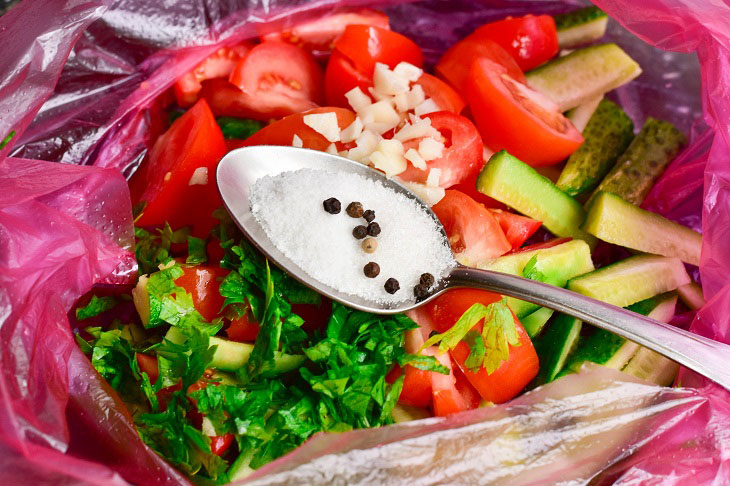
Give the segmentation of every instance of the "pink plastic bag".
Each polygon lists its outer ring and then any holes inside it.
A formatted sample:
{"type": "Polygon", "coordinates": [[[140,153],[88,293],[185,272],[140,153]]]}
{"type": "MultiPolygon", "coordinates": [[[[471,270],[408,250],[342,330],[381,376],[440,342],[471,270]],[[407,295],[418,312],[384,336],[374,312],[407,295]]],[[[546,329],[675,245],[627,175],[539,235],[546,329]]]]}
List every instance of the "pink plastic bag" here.
{"type": "MultiPolygon", "coordinates": [[[[76,347],[66,315],[73,302],[95,284],[129,284],[134,278],[129,194],[120,170],[128,175],[142,160],[151,127],[146,109],[175,79],[221,45],[263,33],[340,6],[370,5],[374,2],[321,0],[226,1],[113,2],[74,0],[26,0],[0,19],[0,40],[5,49],[0,64],[0,137],[17,132],[0,154],[14,156],[0,161],[0,463],[7,484],[190,484],[141,442],[120,402],[76,347]]],[[[730,484],[730,394],[684,370],[679,378],[685,389],[666,389],[638,384],[622,374],[600,369],[588,369],[500,406],[453,417],[314,438],[300,449],[256,472],[256,484],[346,483],[381,484],[544,484],[562,481],[629,484],[730,484]]],[[[673,163],[644,205],[704,232],[701,279],[708,302],[691,324],[692,331],[730,343],[730,36],[730,6],[704,0],[596,0],[597,4],[639,37],[666,50],[698,53],[703,83],[701,106],[694,57],[656,51],[614,25],[609,34],[639,60],[646,74],[614,95],[639,124],[648,115],[668,119],[693,135],[691,146],[673,163]]],[[[511,14],[562,12],[579,1],[453,1],[397,4],[388,9],[394,28],[418,41],[430,61],[479,24],[511,14]]]]}

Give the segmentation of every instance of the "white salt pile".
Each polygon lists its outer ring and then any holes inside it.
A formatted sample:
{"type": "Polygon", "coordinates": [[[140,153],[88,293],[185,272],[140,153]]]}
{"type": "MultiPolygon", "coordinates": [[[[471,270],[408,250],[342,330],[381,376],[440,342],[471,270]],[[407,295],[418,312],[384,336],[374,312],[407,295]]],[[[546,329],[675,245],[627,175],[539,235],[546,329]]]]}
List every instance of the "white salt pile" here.
{"type": "Polygon", "coordinates": [[[259,179],[252,188],[249,202],[253,214],[277,248],[313,278],[342,292],[383,303],[396,303],[414,299],[413,290],[423,273],[431,273],[438,282],[455,263],[450,249],[444,242],[434,221],[416,202],[387,188],[382,184],[355,174],[309,169],[302,169],[259,179]],[[369,224],[362,218],[353,218],[346,213],[346,206],[355,201],[362,203],[363,208],[375,211],[375,220],[381,228],[375,252],[367,254],[362,247],[362,240],[353,237],[354,226],[369,224]],[[323,208],[323,201],[333,197],[341,202],[341,211],[337,214],[330,214],[323,208]],[[363,269],[370,262],[376,262],[381,269],[376,278],[367,278],[363,269]],[[390,278],[396,278],[401,288],[392,295],[385,291],[384,284],[390,278]]]}

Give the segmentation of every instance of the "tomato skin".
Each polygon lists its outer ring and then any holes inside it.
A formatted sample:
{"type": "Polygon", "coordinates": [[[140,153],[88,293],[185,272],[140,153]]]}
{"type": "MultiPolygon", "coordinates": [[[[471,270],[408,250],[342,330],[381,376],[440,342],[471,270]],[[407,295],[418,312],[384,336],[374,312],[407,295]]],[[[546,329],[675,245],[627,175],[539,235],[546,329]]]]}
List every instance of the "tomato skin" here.
{"type": "Polygon", "coordinates": [[[191,294],[194,307],[206,321],[210,322],[218,315],[222,308],[225,300],[220,294],[219,290],[221,281],[230,271],[216,266],[197,265],[195,266],[181,266],[184,273],[174,282],[179,286],[183,288],[191,294]]]}
{"type": "Polygon", "coordinates": [[[465,194],[454,190],[447,190],[443,199],[431,208],[443,225],[451,244],[452,249],[458,260],[470,265],[476,265],[502,255],[512,248],[498,222],[488,210],[465,194]]]}
{"type": "Polygon", "coordinates": [[[326,100],[328,105],[346,108],[351,108],[344,94],[358,86],[364,93],[368,94],[368,88],[373,86],[372,73],[368,75],[363,74],[358,71],[347,57],[335,50],[330,56],[325,73],[325,88],[326,100]]]}
{"type": "Polygon", "coordinates": [[[456,114],[460,114],[466,105],[464,100],[449,84],[436,77],[424,72],[416,82],[423,88],[426,98],[431,98],[441,110],[450,112],[456,114]]]}
{"type": "MultiPolygon", "coordinates": [[[[432,388],[430,372],[418,369],[407,364],[402,372],[405,374],[402,391],[398,401],[402,404],[424,408],[428,407],[431,403],[432,395],[432,388]]],[[[405,341],[404,346],[406,352],[410,354],[417,354],[424,343],[424,340],[419,329],[414,329],[404,332],[405,341]]]]}
{"type": "MultiPolygon", "coordinates": [[[[470,352],[468,344],[462,341],[449,353],[469,381],[477,390],[483,399],[495,403],[502,403],[514,397],[536,376],[539,369],[538,358],[531,341],[518,319],[515,316],[515,324],[520,343],[520,346],[509,346],[509,358],[496,370],[489,375],[484,367],[475,373],[464,366],[470,352]]],[[[486,291],[468,288],[449,290],[426,305],[426,310],[431,316],[438,332],[444,332],[453,326],[463,314],[475,303],[486,305],[499,301],[502,296],[486,291]]],[[[482,326],[481,321],[473,328],[481,332],[482,326]]]]}
{"type": "Polygon", "coordinates": [[[498,44],[487,38],[478,38],[470,35],[447,50],[436,65],[435,72],[451,84],[458,93],[464,93],[466,86],[466,81],[470,75],[469,71],[472,63],[478,59],[485,58],[504,67],[510,76],[521,82],[526,82],[526,78],[513,57],[498,44]]]}
{"type": "Polygon", "coordinates": [[[211,444],[210,442],[211,453],[215,455],[220,456],[229,448],[233,441],[234,435],[229,433],[221,436],[210,436],[211,444]]]}
{"type": "Polygon", "coordinates": [[[583,142],[583,138],[579,131],[558,111],[554,104],[533,90],[509,77],[504,68],[486,59],[481,59],[473,62],[466,86],[466,96],[473,115],[486,146],[493,151],[505,150],[521,160],[533,166],[551,165],[562,161],[575,151],[583,142]]]}
{"type": "Polygon", "coordinates": [[[332,314],[332,301],[322,295],[320,305],[308,304],[292,304],[292,312],[300,317],[305,321],[302,325],[302,329],[309,333],[319,330],[324,330],[326,327],[332,314]]]}
{"type": "Polygon", "coordinates": [[[424,350],[423,354],[434,356],[441,364],[449,369],[449,374],[445,375],[440,373],[430,372],[432,388],[432,409],[435,416],[442,417],[468,410],[478,407],[479,401],[475,402],[471,393],[466,396],[462,394],[457,386],[457,379],[454,372],[454,366],[449,354],[439,354],[434,347],[429,349],[424,350]]]}
{"type": "Polygon", "coordinates": [[[499,209],[495,209],[489,208],[489,210],[498,222],[508,240],[512,246],[512,250],[518,249],[523,243],[539,229],[542,223],[533,219],[513,213],[499,209]]]}
{"type": "MultiPolygon", "coordinates": [[[[468,178],[479,171],[483,164],[483,147],[481,138],[477,129],[467,118],[447,111],[439,111],[422,116],[431,120],[431,125],[438,130],[446,140],[443,157],[427,162],[427,170],[421,170],[409,164],[405,172],[398,175],[402,180],[416,182],[425,183],[430,169],[437,168],[441,170],[439,182],[440,187],[448,188],[468,178]]],[[[404,144],[407,150],[411,145],[417,147],[418,141],[409,141],[404,144]]]]}
{"type": "Polygon", "coordinates": [[[242,342],[254,342],[258,335],[260,328],[259,324],[253,319],[249,311],[245,315],[232,319],[230,324],[226,331],[228,338],[233,341],[242,342]]]}
{"type": "Polygon", "coordinates": [[[527,71],[536,67],[555,56],[559,51],[557,32],[553,17],[548,15],[540,15],[536,16],[529,14],[522,17],[510,18],[486,24],[476,29],[472,35],[476,38],[485,38],[494,41],[507,51],[512,56],[523,71],[527,71]]]}
{"type": "Polygon", "coordinates": [[[140,226],[161,226],[168,221],[173,230],[192,225],[192,235],[205,238],[218,221],[210,214],[222,204],[215,181],[215,173],[218,162],[226,152],[223,136],[205,100],[199,100],[195,105],[173,123],[169,129],[157,139],[149,154],[149,158],[131,179],[130,188],[134,201],[146,201],[146,207],[136,224],[140,226]],[[190,179],[197,168],[207,168],[208,180],[206,184],[189,185],[190,179]]]}
{"type": "Polygon", "coordinates": [[[151,383],[154,384],[157,380],[159,376],[158,362],[156,357],[151,356],[140,353],[136,353],[136,359],[139,366],[141,372],[146,372],[148,375],[151,383]]]}
{"type": "Polygon", "coordinates": [[[186,108],[191,106],[199,99],[199,95],[202,88],[201,82],[208,79],[221,78],[227,78],[241,59],[243,59],[253,47],[253,43],[246,42],[230,47],[224,47],[219,49],[201,62],[191,71],[180,77],[173,86],[173,90],[178,106],[186,108]]]}

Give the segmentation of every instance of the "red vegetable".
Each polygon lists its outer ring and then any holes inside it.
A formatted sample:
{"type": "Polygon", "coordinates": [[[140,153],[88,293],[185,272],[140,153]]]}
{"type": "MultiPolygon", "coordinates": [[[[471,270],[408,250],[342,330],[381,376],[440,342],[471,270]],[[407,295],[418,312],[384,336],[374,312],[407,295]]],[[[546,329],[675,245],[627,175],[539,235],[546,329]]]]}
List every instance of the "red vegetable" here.
{"type": "Polygon", "coordinates": [[[466,104],[464,100],[450,85],[438,78],[427,73],[423,73],[416,83],[423,88],[426,98],[431,98],[441,110],[457,114],[461,113],[466,104]]]}
{"type": "Polygon", "coordinates": [[[490,208],[489,210],[498,222],[508,240],[511,244],[513,250],[518,248],[531,236],[539,229],[542,223],[533,219],[503,210],[490,208]]]}
{"type": "Polygon", "coordinates": [[[224,300],[219,291],[221,281],[230,271],[217,266],[197,265],[195,266],[181,266],[184,274],[175,281],[175,284],[185,289],[185,291],[191,294],[194,307],[201,315],[205,319],[209,322],[217,317],[223,306],[224,300]]]}

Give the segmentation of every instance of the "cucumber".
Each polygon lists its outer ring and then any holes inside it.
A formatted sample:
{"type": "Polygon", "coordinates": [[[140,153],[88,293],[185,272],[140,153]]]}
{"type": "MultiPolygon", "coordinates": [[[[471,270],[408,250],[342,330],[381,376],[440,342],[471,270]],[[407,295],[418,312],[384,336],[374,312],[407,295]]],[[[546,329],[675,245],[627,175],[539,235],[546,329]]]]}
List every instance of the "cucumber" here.
{"type": "Polygon", "coordinates": [[[554,16],[560,48],[571,48],[583,44],[597,40],[605,35],[608,20],[608,16],[601,10],[594,6],[554,16]]]}
{"type": "Polygon", "coordinates": [[[693,310],[699,310],[706,304],[702,289],[697,283],[691,281],[691,283],[681,286],[677,289],[678,291],[679,297],[686,306],[693,310]]]}
{"type": "MultiPolygon", "coordinates": [[[[533,257],[537,256],[535,268],[546,277],[545,282],[560,287],[564,287],[569,279],[585,274],[594,270],[590,249],[583,240],[573,240],[553,247],[528,251],[524,251],[500,257],[480,266],[480,268],[519,276],[523,275],[523,270],[525,266],[533,257]]],[[[507,303],[514,313],[521,319],[536,311],[541,306],[507,296],[507,303]]]]}
{"type": "Polygon", "coordinates": [[[522,326],[531,338],[537,336],[554,313],[555,310],[544,307],[542,307],[521,319],[522,326]]]}
{"type": "Polygon", "coordinates": [[[159,318],[161,310],[161,303],[155,299],[151,299],[147,287],[149,279],[148,275],[141,275],[135,287],[132,291],[133,302],[144,328],[153,327],[162,323],[161,319],[159,318]]]}
{"type": "Polygon", "coordinates": [[[618,160],[614,166],[597,188],[594,195],[601,191],[614,193],[631,203],[640,205],[651,188],[670,162],[677,154],[686,142],[685,136],[670,123],[652,118],[648,118],[641,130],[618,160]]]}
{"type": "Polygon", "coordinates": [[[527,83],[533,89],[541,93],[558,105],[560,111],[567,111],[632,80],[641,74],[641,67],[616,44],[610,43],[578,49],[565,56],[557,58],[527,73],[527,83]]]}
{"type": "Polygon", "coordinates": [[[582,133],[583,133],[590,119],[597,109],[604,96],[600,95],[598,97],[591,99],[566,113],[566,116],[576,128],[582,133]]]}
{"type": "Polygon", "coordinates": [[[592,248],[597,240],[580,228],[585,218],[585,211],[579,203],[556,187],[550,180],[541,175],[528,165],[503,150],[494,154],[482,170],[477,180],[477,190],[513,208],[519,212],[539,221],[555,235],[585,240],[592,248]]]}
{"type": "Polygon", "coordinates": [[[418,420],[431,417],[431,415],[427,410],[423,408],[400,404],[401,403],[396,403],[392,410],[391,415],[395,423],[400,423],[410,421],[418,420]]]}
{"type": "Polygon", "coordinates": [[[244,479],[254,473],[256,471],[249,466],[253,457],[252,452],[248,451],[239,454],[227,471],[227,475],[230,482],[233,482],[244,479]]]}
{"type": "Polygon", "coordinates": [[[671,221],[658,214],[644,210],[614,194],[600,191],[591,203],[583,229],[601,239],[607,242],[642,252],[678,258],[687,263],[699,266],[702,244],[702,236],[691,229],[671,221]]]}
{"type": "Polygon", "coordinates": [[[585,141],[569,158],[557,182],[556,186],[571,196],[576,196],[594,189],[611,169],[619,157],[626,149],[633,138],[633,122],[615,103],[603,99],[583,131],[585,141]]]}
{"type": "Polygon", "coordinates": [[[599,300],[621,307],[625,307],[653,296],[673,290],[691,281],[680,259],[650,255],[638,255],[620,261],[587,274],[573,279],[568,282],[568,289],[599,300]]]}
{"type": "Polygon", "coordinates": [[[568,357],[575,348],[578,342],[582,325],[581,321],[572,317],[560,313],[553,321],[542,336],[534,341],[535,349],[538,355],[540,366],[540,373],[536,381],[541,384],[553,381],[558,375],[563,368],[568,357]]]}

